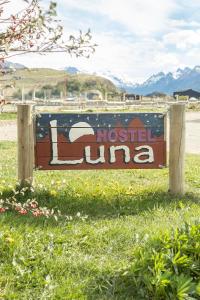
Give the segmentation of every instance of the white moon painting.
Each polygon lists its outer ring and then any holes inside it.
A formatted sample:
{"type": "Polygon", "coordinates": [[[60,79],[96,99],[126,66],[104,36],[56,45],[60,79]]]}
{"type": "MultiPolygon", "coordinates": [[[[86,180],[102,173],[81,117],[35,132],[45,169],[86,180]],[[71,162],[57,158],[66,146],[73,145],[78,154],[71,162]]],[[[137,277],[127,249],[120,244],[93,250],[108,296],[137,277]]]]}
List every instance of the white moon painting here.
{"type": "Polygon", "coordinates": [[[88,123],[84,122],[77,122],[79,123],[75,123],[71,128],[69,132],[69,141],[72,142],[76,141],[79,138],[85,135],[93,135],[95,134],[93,128],[88,123]]]}

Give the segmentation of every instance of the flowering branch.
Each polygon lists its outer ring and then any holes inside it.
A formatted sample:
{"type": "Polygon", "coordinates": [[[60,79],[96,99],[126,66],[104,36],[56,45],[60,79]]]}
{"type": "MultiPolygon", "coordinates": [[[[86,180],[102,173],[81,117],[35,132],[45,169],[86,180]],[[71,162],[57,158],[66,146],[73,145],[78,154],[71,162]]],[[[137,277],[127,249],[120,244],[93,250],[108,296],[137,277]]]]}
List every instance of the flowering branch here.
{"type": "Polygon", "coordinates": [[[43,54],[55,52],[63,52],[71,55],[89,57],[95,50],[96,45],[91,42],[92,38],[90,30],[85,33],[79,32],[78,36],[71,35],[66,42],[63,38],[63,26],[61,26],[60,21],[56,18],[57,14],[56,10],[57,6],[56,2],[51,1],[47,10],[43,10],[38,0],[23,0],[28,4],[25,8],[16,14],[12,15],[7,18],[2,17],[5,8],[5,4],[9,3],[12,0],[0,0],[0,24],[2,24],[4,29],[0,31],[0,60],[1,62],[10,57],[16,55],[28,53],[38,53],[43,54]]]}

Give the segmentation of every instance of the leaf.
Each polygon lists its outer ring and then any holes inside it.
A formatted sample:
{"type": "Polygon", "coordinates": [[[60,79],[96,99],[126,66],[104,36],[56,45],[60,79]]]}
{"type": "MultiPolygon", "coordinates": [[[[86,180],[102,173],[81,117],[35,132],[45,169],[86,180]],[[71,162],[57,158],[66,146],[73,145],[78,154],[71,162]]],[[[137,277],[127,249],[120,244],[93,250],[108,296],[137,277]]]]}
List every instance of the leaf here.
{"type": "Polygon", "coordinates": [[[192,289],[194,286],[194,284],[192,282],[192,278],[185,277],[182,273],[177,279],[177,296],[179,300],[182,300],[187,299],[189,293],[192,289]]]}
{"type": "Polygon", "coordinates": [[[200,297],[200,282],[199,282],[196,287],[196,292],[200,297]]]}

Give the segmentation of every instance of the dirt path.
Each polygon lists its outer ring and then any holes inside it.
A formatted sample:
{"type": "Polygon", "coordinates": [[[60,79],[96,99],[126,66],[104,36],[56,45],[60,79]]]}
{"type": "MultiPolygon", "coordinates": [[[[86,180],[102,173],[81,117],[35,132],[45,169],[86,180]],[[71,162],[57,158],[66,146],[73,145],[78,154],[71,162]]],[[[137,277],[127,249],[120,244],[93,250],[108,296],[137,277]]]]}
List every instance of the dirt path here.
{"type": "Polygon", "coordinates": [[[189,153],[200,154],[200,112],[193,112],[189,113],[186,113],[186,152],[189,153]]]}
{"type": "Polygon", "coordinates": [[[16,122],[15,120],[9,121],[4,121],[0,120],[0,141],[16,141],[17,137],[17,131],[16,122]]]}
{"type": "MultiPolygon", "coordinates": [[[[190,113],[186,113],[186,152],[189,153],[200,154],[200,112],[188,112],[190,113]]],[[[17,137],[17,134],[16,121],[12,120],[14,121],[0,121],[0,141],[16,141],[17,137]]]]}

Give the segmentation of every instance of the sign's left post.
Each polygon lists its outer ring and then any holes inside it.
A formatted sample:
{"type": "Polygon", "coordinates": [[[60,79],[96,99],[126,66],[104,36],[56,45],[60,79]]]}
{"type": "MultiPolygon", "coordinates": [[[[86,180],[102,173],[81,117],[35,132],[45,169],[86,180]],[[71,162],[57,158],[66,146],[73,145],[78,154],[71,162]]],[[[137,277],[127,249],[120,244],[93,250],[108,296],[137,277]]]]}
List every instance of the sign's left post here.
{"type": "Polygon", "coordinates": [[[29,187],[32,185],[33,179],[34,157],[34,147],[33,128],[32,105],[25,104],[21,104],[17,106],[17,123],[18,145],[18,177],[19,185],[22,187],[29,187]]]}

